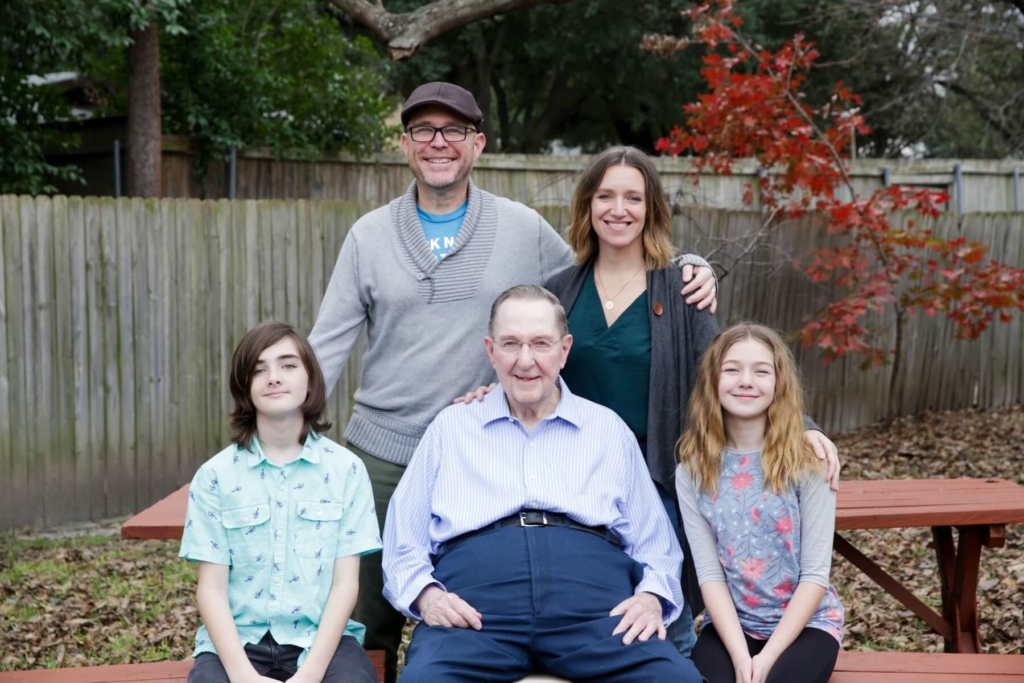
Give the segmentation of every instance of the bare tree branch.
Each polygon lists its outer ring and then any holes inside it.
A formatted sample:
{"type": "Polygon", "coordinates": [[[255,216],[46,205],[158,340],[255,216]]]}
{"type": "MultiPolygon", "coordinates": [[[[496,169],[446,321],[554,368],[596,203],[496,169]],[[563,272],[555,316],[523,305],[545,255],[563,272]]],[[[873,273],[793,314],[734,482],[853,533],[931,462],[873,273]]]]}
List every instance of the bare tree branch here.
{"type": "Polygon", "coordinates": [[[390,13],[384,8],[382,0],[330,0],[333,6],[346,13],[357,23],[367,28],[388,45],[389,56],[396,62],[411,58],[422,45],[444,34],[473,22],[519,9],[541,4],[560,4],[573,0],[437,0],[407,13],[390,13]]]}

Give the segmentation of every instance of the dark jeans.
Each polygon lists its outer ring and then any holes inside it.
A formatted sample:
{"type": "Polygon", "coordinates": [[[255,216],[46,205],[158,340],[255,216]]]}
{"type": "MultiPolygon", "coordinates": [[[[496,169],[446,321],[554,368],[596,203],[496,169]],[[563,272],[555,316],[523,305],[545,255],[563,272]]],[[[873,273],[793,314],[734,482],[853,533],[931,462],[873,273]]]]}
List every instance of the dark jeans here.
{"type": "MultiPolygon", "coordinates": [[[[352,619],[366,626],[365,647],[369,650],[385,650],[386,683],[395,683],[397,676],[397,656],[406,619],[401,613],[395,610],[383,595],[382,552],[365,555],[360,559],[359,592],[352,619]]],[[[371,481],[376,513],[382,536],[384,530],[386,514],[390,500],[406,468],[375,457],[348,443],[347,448],[360,457],[366,468],[371,481]]]]}
{"type": "Polygon", "coordinates": [[[647,683],[654,680],[675,683],[701,683],[702,679],[690,660],[683,657],[671,642],[654,639],[623,645],[622,634],[612,635],[621,617],[608,616],[612,608],[631,595],[643,575],[643,566],[599,536],[565,528],[527,528],[509,527],[474,536],[443,553],[436,562],[434,577],[482,613],[482,629],[417,625],[399,683],[512,683],[535,671],[583,683],[647,683]]]}
{"type": "MultiPolygon", "coordinates": [[[[303,650],[296,646],[278,644],[268,632],[259,643],[246,645],[245,650],[250,662],[259,675],[281,681],[286,681],[298,671],[297,661],[303,650]]],[[[377,676],[366,653],[353,637],[344,635],[323,677],[323,683],[377,683],[377,676]]],[[[229,683],[229,678],[218,655],[211,653],[203,653],[197,656],[188,677],[188,683],[229,683]]]]}
{"type": "MultiPolygon", "coordinates": [[[[804,629],[794,642],[781,654],[768,674],[767,683],[827,683],[835,666],[840,648],[838,641],[828,633],[820,629],[809,628],[804,629]]],[[[735,683],[735,672],[730,655],[712,623],[703,628],[692,653],[693,662],[709,683],[735,683]]],[[[748,650],[752,657],[757,654],[767,645],[767,640],[757,640],[745,635],[748,650]]]]}

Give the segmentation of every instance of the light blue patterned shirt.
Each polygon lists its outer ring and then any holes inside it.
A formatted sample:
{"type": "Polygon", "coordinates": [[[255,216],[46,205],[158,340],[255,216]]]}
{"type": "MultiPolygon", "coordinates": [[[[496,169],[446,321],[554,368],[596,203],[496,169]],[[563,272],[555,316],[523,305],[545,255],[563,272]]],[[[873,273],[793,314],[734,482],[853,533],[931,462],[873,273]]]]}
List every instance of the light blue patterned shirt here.
{"type": "Polygon", "coordinates": [[[576,396],[561,382],[562,394],[556,410],[529,432],[512,416],[500,385],[481,402],[449,406],[430,424],[392,498],[387,515],[383,561],[385,577],[384,596],[405,615],[419,619],[414,603],[425,586],[441,584],[433,578],[431,557],[446,540],[483,527],[526,508],[564,514],[583,525],[607,527],[621,539],[625,553],[644,566],[644,576],[634,591],[653,593],[662,599],[665,623],[676,619],[683,603],[679,579],[683,555],[631,430],[611,410],[576,396]]]}
{"type": "MultiPolygon", "coordinates": [[[[358,457],[329,439],[311,434],[297,459],[281,467],[268,460],[254,438],[254,452],[230,446],[200,467],[191,484],[180,556],[190,560],[229,565],[228,600],[242,644],[258,642],[268,631],[279,644],[295,645],[306,649],[299,659],[300,666],[312,644],[331,588],[335,558],[380,551],[381,543],[369,477],[358,457]]],[[[197,632],[194,655],[215,650],[204,624],[197,632]]],[[[345,632],[361,642],[366,628],[349,619],[345,632]]]]}

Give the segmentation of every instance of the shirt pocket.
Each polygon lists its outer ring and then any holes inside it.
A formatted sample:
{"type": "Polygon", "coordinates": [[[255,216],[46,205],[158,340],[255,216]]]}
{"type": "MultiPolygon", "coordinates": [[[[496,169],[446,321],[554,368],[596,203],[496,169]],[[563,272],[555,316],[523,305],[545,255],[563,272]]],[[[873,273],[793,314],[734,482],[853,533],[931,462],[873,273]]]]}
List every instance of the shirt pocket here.
{"type": "Polygon", "coordinates": [[[344,508],[342,502],[312,501],[297,501],[297,511],[296,528],[294,536],[294,546],[295,554],[301,557],[333,560],[337,547],[338,531],[344,508]]]}
{"type": "Polygon", "coordinates": [[[270,506],[268,502],[257,503],[221,510],[221,522],[225,530],[229,545],[233,565],[241,566],[264,561],[263,555],[271,550],[269,535],[270,506]]]}

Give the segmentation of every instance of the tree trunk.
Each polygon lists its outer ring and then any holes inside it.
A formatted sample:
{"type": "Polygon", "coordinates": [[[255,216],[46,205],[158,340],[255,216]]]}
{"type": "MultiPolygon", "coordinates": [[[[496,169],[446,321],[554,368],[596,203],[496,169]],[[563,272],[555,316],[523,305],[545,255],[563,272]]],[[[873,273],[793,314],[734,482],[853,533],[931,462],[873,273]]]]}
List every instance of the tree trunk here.
{"type": "Polygon", "coordinates": [[[131,33],[132,43],[129,47],[127,150],[127,191],[130,196],[147,197],[159,197],[161,193],[161,107],[159,29],[156,22],[151,22],[146,29],[131,33]]]}

